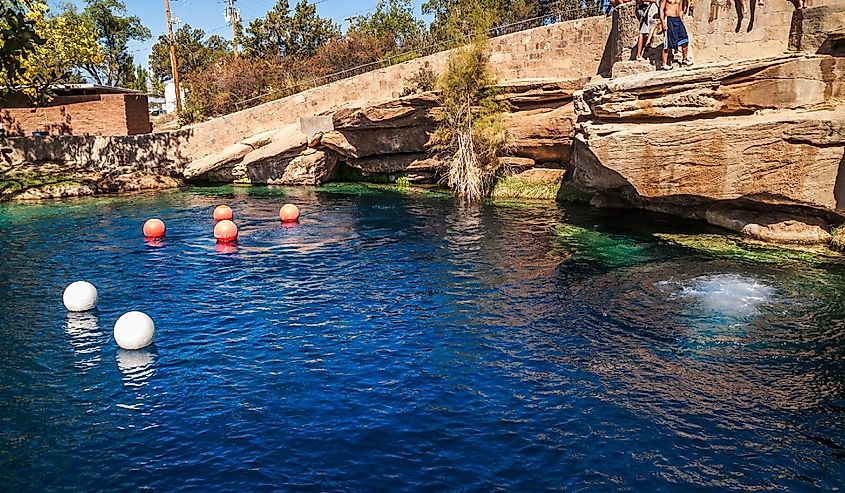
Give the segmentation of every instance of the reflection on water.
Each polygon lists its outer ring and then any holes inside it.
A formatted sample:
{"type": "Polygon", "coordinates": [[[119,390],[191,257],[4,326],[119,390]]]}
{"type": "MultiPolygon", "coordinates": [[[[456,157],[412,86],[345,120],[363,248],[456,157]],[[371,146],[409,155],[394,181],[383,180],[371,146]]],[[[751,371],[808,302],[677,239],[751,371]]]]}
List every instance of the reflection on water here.
{"type": "Polygon", "coordinates": [[[233,254],[238,253],[239,247],[237,242],[217,242],[215,245],[215,252],[222,254],[233,254]]]}
{"type": "Polygon", "coordinates": [[[100,356],[103,334],[98,325],[98,320],[97,316],[90,312],[68,312],[66,318],[65,331],[69,337],[68,339],[76,357],[74,365],[81,370],[86,370],[96,366],[100,360],[100,356]]]}
{"type": "Polygon", "coordinates": [[[128,387],[143,387],[154,373],[156,360],[157,355],[153,346],[139,350],[131,351],[120,349],[117,350],[116,357],[117,366],[122,371],[124,384],[128,387]]]}

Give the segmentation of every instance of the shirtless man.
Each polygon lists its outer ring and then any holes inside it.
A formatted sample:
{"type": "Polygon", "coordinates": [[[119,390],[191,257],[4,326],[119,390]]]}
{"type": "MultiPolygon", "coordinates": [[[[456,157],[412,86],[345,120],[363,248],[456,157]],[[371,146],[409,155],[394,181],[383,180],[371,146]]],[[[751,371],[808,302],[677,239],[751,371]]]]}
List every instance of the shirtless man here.
{"type": "Polygon", "coordinates": [[[683,15],[682,0],[661,0],[660,9],[660,16],[661,24],[665,34],[662,56],[662,60],[663,64],[660,70],[668,70],[672,68],[668,63],[668,59],[669,49],[674,50],[681,47],[683,56],[682,65],[687,66],[692,65],[692,61],[688,57],[688,48],[689,40],[687,32],[682,19],[683,15]]]}

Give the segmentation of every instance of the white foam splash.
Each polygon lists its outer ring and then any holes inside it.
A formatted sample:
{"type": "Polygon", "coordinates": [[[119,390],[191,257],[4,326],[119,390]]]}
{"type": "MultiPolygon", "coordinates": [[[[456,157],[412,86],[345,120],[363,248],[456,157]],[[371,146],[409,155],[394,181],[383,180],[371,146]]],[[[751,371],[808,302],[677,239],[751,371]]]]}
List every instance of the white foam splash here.
{"type": "MultiPolygon", "coordinates": [[[[734,274],[720,274],[714,275],[700,276],[684,282],[677,283],[680,289],[676,296],[687,298],[692,298],[696,300],[702,305],[712,310],[728,316],[750,316],[758,314],[761,306],[770,301],[776,293],[776,289],[763,283],[756,279],[734,274]]],[[[660,284],[672,284],[667,281],[660,284]]]]}

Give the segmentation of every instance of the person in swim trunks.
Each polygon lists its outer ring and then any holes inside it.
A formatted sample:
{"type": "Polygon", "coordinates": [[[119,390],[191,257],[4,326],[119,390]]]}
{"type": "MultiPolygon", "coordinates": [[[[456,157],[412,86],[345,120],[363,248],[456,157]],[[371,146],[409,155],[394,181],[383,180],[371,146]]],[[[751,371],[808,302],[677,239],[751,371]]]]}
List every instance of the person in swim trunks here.
{"type": "Polygon", "coordinates": [[[682,51],[683,57],[681,64],[689,67],[692,63],[688,56],[689,37],[682,19],[683,15],[682,0],[661,0],[660,9],[660,16],[661,24],[665,32],[664,45],[662,56],[662,70],[668,70],[672,68],[668,63],[668,58],[669,50],[675,50],[680,47],[682,51]]]}

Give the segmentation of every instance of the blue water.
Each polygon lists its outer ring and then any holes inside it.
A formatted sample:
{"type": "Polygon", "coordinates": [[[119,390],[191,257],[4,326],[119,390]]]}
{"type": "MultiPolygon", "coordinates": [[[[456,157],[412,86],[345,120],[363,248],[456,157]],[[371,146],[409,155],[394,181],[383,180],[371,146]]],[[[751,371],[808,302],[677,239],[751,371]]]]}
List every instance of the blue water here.
{"type": "Polygon", "coordinates": [[[698,233],[697,226],[655,216],[541,204],[461,205],[447,198],[333,187],[327,189],[203,188],[133,197],[0,207],[0,491],[596,491],[828,491],[845,486],[845,269],[838,260],[791,258],[761,261],[691,249],[657,238],[656,233],[698,233]],[[148,312],[158,324],[155,347],[138,352],[118,351],[110,335],[117,316],[132,309],[148,312]],[[100,288],[99,311],[69,316],[60,302],[63,287],[81,278],[100,288]],[[217,248],[212,237],[211,210],[222,201],[233,207],[242,233],[237,247],[217,248]],[[162,245],[147,245],[140,236],[142,221],[155,215],[167,221],[168,235],[162,245]],[[287,200],[304,210],[300,225],[285,228],[274,217],[287,200]]]}

